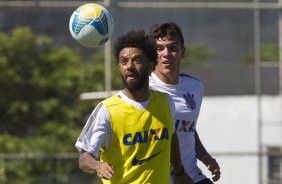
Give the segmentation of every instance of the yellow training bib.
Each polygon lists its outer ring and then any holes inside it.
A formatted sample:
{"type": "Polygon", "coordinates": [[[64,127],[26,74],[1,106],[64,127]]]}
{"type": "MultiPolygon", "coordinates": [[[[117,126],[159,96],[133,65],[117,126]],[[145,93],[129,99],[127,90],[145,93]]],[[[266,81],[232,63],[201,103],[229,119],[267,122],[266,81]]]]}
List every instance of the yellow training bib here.
{"type": "Polygon", "coordinates": [[[172,119],[170,107],[166,94],[154,91],[150,91],[150,100],[147,107],[144,110],[140,110],[125,102],[118,96],[114,96],[101,102],[106,106],[109,113],[111,128],[111,142],[107,150],[101,150],[101,161],[110,163],[114,168],[115,172],[111,180],[101,180],[106,184],[132,184],[169,184],[170,154],[172,127],[172,119]]]}

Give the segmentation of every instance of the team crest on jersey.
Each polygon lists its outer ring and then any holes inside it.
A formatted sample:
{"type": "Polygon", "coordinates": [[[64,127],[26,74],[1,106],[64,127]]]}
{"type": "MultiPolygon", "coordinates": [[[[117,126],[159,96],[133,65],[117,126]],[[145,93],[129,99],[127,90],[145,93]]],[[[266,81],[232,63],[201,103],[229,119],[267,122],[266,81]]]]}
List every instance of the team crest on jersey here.
{"type": "Polygon", "coordinates": [[[194,110],[196,107],[196,103],[194,99],[194,94],[190,94],[188,91],[185,95],[184,93],[183,96],[186,102],[187,107],[190,109],[194,110]]]}

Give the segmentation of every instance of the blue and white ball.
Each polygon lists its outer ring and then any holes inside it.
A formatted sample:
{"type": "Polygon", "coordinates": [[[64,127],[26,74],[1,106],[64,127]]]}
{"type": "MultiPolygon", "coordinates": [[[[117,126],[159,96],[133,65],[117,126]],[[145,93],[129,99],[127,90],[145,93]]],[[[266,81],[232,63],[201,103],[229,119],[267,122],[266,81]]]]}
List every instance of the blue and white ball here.
{"type": "Polygon", "coordinates": [[[85,47],[93,48],[98,47],[102,45],[109,40],[113,33],[114,25],[113,18],[111,14],[107,9],[100,5],[91,3],[80,6],[76,9],[71,16],[69,23],[70,32],[73,38],[81,45],[85,47]]]}

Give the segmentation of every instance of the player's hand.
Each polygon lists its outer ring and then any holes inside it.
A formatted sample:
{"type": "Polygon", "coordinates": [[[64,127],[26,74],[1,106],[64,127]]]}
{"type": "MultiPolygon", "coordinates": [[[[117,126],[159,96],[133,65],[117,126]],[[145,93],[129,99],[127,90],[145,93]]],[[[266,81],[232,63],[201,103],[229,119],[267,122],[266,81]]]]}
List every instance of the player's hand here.
{"type": "Polygon", "coordinates": [[[212,175],[212,180],[215,182],[219,180],[220,179],[221,171],[220,173],[220,168],[216,160],[209,155],[205,155],[202,159],[202,162],[206,165],[208,169],[211,173],[212,175]]]}
{"type": "Polygon", "coordinates": [[[194,183],[193,181],[187,173],[185,173],[179,176],[173,176],[173,180],[174,184],[194,184],[194,183]]]}
{"type": "Polygon", "coordinates": [[[109,180],[111,179],[114,173],[114,170],[113,165],[112,167],[109,163],[105,162],[100,162],[95,169],[98,177],[109,180]]]}

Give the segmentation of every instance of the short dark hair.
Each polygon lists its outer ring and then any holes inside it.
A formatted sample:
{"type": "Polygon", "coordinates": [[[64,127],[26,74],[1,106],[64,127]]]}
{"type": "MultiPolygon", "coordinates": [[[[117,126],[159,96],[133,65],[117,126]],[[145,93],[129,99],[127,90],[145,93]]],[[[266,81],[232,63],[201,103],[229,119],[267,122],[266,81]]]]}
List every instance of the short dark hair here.
{"type": "Polygon", "coordinates": [[[152,25],[149,30],[149,34],[151,38],[156,39],[167,37],[170,38],[174,38],[176,37],[180,39],[180,43],[182,48],[184,48],[184,38],[182,32],[180,28],[176,23],[172,22],[164,22],[166,23],[161,23],[152,25]]]}
{"type": "Polygon", "coordinates": [[[124,48],[126,48],[131,47],[140,49],[143,51],[150,61],[151,63],[152,61],[155,66],[157,58],[157,53],[155,45],[155,42],[149,38],[150,37],[146,35],[144,30],[132,30],[117,38],[116,42],[115,42],[113,47],[114,49],[114,55],[116,59],[117,64],[118,63],[120,51],[124,48]]]}

